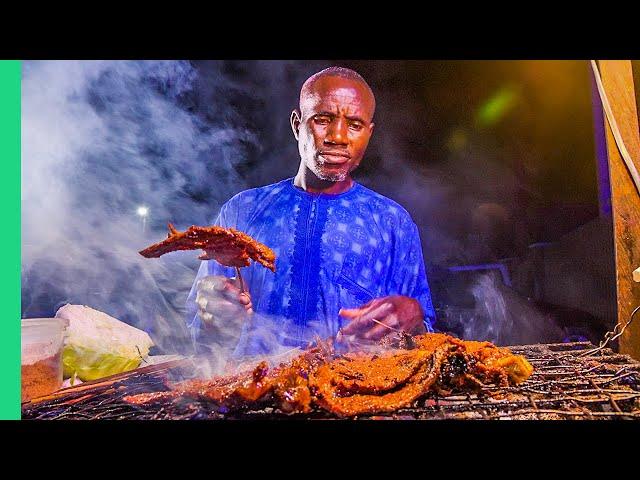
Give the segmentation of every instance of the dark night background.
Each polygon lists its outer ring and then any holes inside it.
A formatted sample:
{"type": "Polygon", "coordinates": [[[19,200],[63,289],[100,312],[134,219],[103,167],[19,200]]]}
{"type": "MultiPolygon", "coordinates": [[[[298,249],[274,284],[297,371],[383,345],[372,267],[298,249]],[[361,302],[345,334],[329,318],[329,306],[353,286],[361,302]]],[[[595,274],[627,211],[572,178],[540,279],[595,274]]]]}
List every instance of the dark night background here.
{"type": "Polygon", "coordinates": [[[295,175],[299,159],[288,121],[304,79],[330,64],[354,68],[369,82],[377,98],[376,130],[355,179],[404,205],[419,226],[434,300],[438,308],[438,328],[468,338],[487,339],[502,344],[547,342],[581,338],[598,340],[615,319],[611,225],[606,203],[599,202],[589,61],[328,61],[70,62],[28,62],[23,77],[23,317],[50,316],[64,303],[84,303],[151,332],[161,351],[184,350],[188,344],[180,315],[197,266],[195,255],[177,254],[152,263],[135,255],[138,249],[163,237],[168,220],[179,228],[210,222],[220,205],[238,191],[295,175]],[[143,229],[134,209],[143,203],[151,211],[143,229]]]}

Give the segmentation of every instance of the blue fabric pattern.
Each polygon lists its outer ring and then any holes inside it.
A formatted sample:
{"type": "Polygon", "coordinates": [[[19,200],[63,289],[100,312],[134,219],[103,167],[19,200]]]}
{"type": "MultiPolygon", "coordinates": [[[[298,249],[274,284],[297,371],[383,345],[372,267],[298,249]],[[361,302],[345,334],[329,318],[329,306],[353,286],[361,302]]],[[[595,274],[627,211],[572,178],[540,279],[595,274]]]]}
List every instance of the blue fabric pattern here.
{"type": "MultiPolygon", "coordinates": [[[[322,338],[335,336],[343,324],[337,312],[342,308],[360,307],[372,299],[389,295],[404,295],[418,299],[425,313],[425,326],[431,332],[435,314],[426,275],[418,229],[406,210],[395,202],[355,182],[349,191],[335,195],[308,193],[294,186],[292,177],[275,184],[241,192],[224,204],[214,224],[241,230],[273,249],[276,256],[276,273],[272,272],[257,263],[243,269],[243,277],[251,294],[255,312],[252,324],[243,330],[236,352],[240,355],[264,354],[264,337],[254,334],[260,326],[276,333],[279,345],[304,346],[318,336],[322,338]]],[[[198,344],[207,344],[206,336],[202,330],[195,303],[197,281],[207,275],[235,276],[234,270],[223,266],[214,261],[203,261],[187,301],[188,322],[194,341],[198,344]]]]}

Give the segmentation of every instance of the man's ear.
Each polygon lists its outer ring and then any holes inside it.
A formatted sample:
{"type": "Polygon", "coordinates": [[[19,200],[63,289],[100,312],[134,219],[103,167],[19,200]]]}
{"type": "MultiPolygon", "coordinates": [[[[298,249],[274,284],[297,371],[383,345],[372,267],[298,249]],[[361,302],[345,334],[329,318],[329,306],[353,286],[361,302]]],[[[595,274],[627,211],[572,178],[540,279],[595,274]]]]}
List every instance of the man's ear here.
{"type": "Polygon", "coordinates": [[[369,132],[370,136],[372,135],[375,125],[372,121],[369,125],[369,132]]]}
{"type": "Polygon", "coordinates": [[[293,133],[296,139],[297,141],[299,137],[299,130],[301,122],[301,114],[299,110],[298,109],[294,109],[291,114],[290,118],[290,122],[293,133]]]}

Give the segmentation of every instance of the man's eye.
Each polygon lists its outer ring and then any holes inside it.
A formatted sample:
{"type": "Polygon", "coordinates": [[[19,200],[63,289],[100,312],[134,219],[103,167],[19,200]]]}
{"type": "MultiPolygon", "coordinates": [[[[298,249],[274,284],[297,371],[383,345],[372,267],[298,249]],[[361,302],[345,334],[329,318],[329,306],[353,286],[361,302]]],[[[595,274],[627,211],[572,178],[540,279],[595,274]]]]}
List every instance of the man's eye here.
{"type": "Polygon", "coordinates": [[[327,117],[319,116],[314,118],[315,122],[322,125],[325,125],[330,123],[330,119],[327,117]]]}
{"type": "Polygon", "coordinates": [[[350,128],[355,131],[359,131],[363,129],[364,127],[365,126],[359,123],[353,123],[349,125],[350,128]]]}

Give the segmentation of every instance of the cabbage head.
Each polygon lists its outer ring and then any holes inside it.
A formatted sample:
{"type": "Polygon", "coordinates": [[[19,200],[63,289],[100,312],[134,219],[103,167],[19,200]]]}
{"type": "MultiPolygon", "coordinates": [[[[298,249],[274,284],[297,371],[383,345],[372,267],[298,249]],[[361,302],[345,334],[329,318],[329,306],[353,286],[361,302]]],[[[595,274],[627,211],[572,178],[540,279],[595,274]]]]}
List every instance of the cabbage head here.
{"type": "Polygon", "coordinates": [[[75,375],[83,381],[90,381],[135,369],[148,354],[153,342],[147,333],[118,320],[105,313],[98,311],[86,306],[67,304],[58,310],[55,317],[67,319],[69,323],[66,334],[63,355],[64,378],[69,378],[75,375]]]}

